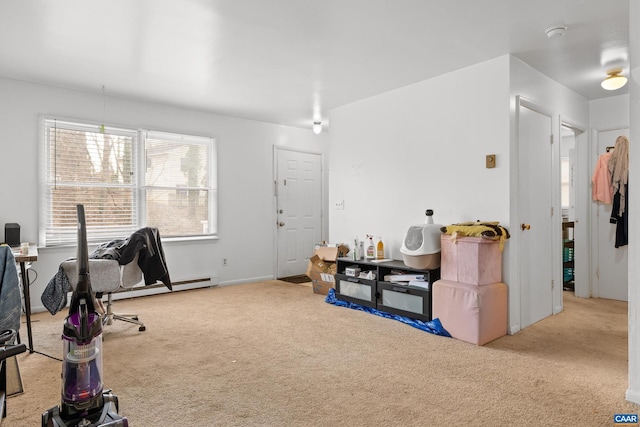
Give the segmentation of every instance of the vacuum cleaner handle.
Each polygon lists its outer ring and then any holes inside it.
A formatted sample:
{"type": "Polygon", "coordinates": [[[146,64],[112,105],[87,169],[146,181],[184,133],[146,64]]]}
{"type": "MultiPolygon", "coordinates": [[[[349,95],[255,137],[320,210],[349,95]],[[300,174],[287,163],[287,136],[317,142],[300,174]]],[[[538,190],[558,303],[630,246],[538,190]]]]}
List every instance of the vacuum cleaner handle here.
{"type": "MultiPolygon", "coordinates": [[[[77,207],[78,233],[77,252],[78,282],[78,287],[83,282],[88,281],[89,271],[87,236],[84,207],[82,204],[78,204],[77,207]]],[[[86,289],[82,289],[81,291],[86,291],[86,289]]],[[[86,286],[86,282],[82,284],[86,286]]]]}
{"type": "MultiPolygon", "coordinates": [[[[69,311],[70,315],[75,313],[88,315],[96,312],[96,307],[95,298],[92,291],[91,286],[89,270],[89,265],[87,235],[84,208],[83,204],[77,204],[78,231],[77,254],[76,260],[78,271],[78,278],[76,288],[72,295],[69,311]],[[85,306],[81,311],[81,302],[84,301],[85,306]]],[[[90,331],[84,331],[80,336],[84,336],[90,331]]]]}

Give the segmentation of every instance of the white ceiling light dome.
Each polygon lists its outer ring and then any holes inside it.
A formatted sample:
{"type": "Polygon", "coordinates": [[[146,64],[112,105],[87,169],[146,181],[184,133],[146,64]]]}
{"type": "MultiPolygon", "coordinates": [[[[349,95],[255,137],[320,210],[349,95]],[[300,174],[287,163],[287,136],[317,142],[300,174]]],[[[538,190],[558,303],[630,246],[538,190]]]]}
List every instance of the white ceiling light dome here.
{"type": "Polygon", "coordinates": [[[627,78],[621,75],[622,70],[620,68],[614,69],[607,72],[608,76],[601,83],[601,87],[606,90],[616,90],[621,88],[625,86],[627,82],[627,78]]]}
{"type": "Polygon", "coordinates": [[[313,124],[312,128],[314,133],[316,134],[320,134],[322,131],[322,122],[320,121],[314,121],[313,124]]]}

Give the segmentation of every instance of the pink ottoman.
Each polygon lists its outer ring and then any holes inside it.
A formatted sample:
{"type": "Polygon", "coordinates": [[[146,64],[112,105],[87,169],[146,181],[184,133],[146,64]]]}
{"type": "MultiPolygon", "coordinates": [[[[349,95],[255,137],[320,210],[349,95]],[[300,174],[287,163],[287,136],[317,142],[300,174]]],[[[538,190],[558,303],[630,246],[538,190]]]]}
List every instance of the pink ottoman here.
{"type": "Polygon", "coordinates": [[[473,344],[482,345],[507,334],[507,285],[499,282],[480,286],[445,280],[439,280],[432,285],[432,317],[439,319],[443,326],[453,337],[473,344]]]}
{"type": "Polygon", "coordinates": [[[450,235],[442,234],[441,239],[441,279],[478,285],[502,282],[502,254],[499,241],[495,241],[478,237],[459,237],[453,242],[450,235]]]}

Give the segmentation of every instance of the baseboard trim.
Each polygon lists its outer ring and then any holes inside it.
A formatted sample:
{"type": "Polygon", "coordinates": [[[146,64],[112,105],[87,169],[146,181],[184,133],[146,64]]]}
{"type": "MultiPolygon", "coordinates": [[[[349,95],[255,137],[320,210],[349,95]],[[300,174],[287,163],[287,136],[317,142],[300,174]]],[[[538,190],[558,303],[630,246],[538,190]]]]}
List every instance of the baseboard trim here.
{"type": "Polygon", "coordinates": [[[274,276],[258,276],[258,277],[239,279],[236,280],[222,281],[219,284],[219,286],[226,286],[233,285],[250,283],[274,280],[274,276]]]}

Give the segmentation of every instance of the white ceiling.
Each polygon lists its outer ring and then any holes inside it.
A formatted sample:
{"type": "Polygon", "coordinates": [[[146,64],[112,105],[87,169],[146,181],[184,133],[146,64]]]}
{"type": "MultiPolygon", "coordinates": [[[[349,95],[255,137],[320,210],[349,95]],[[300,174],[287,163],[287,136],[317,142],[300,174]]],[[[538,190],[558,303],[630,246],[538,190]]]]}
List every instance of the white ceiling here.
{"type": "Polygon", "coordinates": [[[628,0],[165,0],[0,0],[0,76],[102,93],[102,87],[107,95],[165,103],[226,115],[293,126],[310,127],[315,113],[326,118],[330,109],[511,52],[541,72],[591,100],[627,92],[627,87],[613,93],[602,90],[599,84],[610,67],[621,66],[628,77],[628,0]],[[555,25],[567,25],[565,36],[549,39],[544,30],[555,25]]]}

